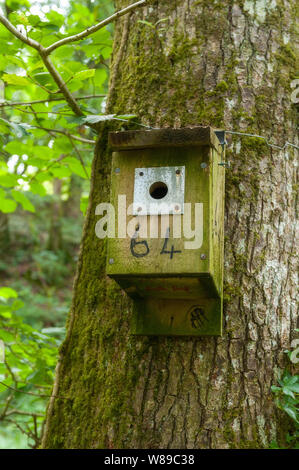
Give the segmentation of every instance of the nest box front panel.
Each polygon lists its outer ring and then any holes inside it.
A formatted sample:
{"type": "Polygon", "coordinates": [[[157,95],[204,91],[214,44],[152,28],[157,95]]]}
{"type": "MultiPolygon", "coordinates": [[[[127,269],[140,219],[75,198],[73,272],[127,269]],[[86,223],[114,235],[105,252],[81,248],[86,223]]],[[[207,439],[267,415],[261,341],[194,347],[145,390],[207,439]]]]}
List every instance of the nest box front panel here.
{"type": "MultiPolygon", "coordinates": [[[[210,155],[209,148],[202,147],[198,148],[191,147],[184,149],[165,148],[161,149],[141,149],[117,152],[113,152],[113,162],[111,188],[111,201],[116,209],[118,206],[118,195],[125,195],[127,207],[132,206],[133,210],[131,215],[127,215],[127,224],[133,223],[131,230],[131,237],[109,239],[108,246],[108,274],[114,276],[125,276],[148,275],[157,276],[164,275],[209,273],[210,225],[210,174],[209,161],[210,155]],[[203,226],[203,238],[199,241],[200,247],[194,250],[185,248],[185,243],[189,241],[183,234],[183,218],[184,206],[187,202],[191,203],[191,219],[194,223],[194,202],[202,204],[201,216],[202,220],[198,222],[203,226]],[[176,239],[174,230],[180,223],[182,237],[176,239]],[[159,197],[167,184],[167,195],[155,200],[155,190],[159,197]],[[162,215],[156,215],[162,206],[162,215]],[[143,229],[146,225],[147,233],[143,235],[143,229]],[[152,238],[153,234],[158,234],[158,238],[152,238]],[[202,163],[207,165],[204,169],[202,163]]],[[[116,210],[117,227],[119,220],[119,214],[116,210]]]]}

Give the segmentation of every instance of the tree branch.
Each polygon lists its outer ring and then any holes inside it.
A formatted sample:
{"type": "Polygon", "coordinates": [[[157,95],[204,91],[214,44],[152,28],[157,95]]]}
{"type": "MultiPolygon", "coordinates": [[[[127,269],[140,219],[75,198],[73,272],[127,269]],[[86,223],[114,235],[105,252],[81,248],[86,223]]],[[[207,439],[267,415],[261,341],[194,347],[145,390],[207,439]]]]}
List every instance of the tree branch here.
{"type": "Polygon", "coordinates": [[[48,56],[42,51],[40,51],[40,54],[43,61],[47,69],[52,76],[55,82],[61,91],[70,107],[76,115],[81,116],[85,115],[84,114],[78,105],[76,101],[71,92],[70,92],[61,76],[54,66],[52,62],[48,56]]]}
{"type": "Polygon", "coordinates": [[[84,171],[87,178],[88,180],[89,178],[89,176],[86,169],[84,162],[80,153],[77,147],[74,143],[70,135],[69,138],[69,139],[78,157],[80,161],[84,171]]]}
{"type": "Polygon", "coordinates": [[[141,6],[146,4],[147,0],[139,0],[139,1],[126,7],[123,9],[118,11],[109,17],[95,25],[90,27],[78,34],[64,38],[60,40],[45,48],[45,51],[47,55],[57,48],[64,45],[69,43],[78,41],[85,38],[90,35],[94,33],[108,24],[129,12],[141,6]]]}
{"type": "Polygon", "coordinates": [[[10,409],[12,410],[7,411],[6,416],[5,414],[4,418],[13,414],[21,415],[25,416],[38,417],[44,417],[44,414],[36,413],[32,413],[19,410],[15,409],[10,409]]]}

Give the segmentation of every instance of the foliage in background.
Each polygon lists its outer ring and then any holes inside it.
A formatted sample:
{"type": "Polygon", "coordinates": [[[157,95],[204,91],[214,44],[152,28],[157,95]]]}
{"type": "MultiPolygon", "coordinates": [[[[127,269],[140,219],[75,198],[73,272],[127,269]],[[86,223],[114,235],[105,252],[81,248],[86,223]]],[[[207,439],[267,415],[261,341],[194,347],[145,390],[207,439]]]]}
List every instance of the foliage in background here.
{"type": "MultiPolygon", "coordinates": [[[[38,53],[15,37],[0,23],[0,39],[2,46],[0,53],[0,284],[5,285],[0,291],[0,339],[5,343],[5,362],[0,364],[0,448],[38,447],[46,404],[51,391],[58,346],[63,338],[65,318],[70,305],[71,289],[83,221],[79,211],[86,211],[89,188],[90,171],[96,134],[92,128],[85,125],[83,117],[77,117],[68,106],[63,95],[43,63],[38,53]]],[[[83,41],[64,46],[51,54],[51,60],[72,93],[76,97],[86,119],[101,120],[107,90],[112,24],[83,41]]],[[[19,31],[46,46],[66,36],[77,33],[113,13],[113,2],[109,0],[94,3],[87,0],[82,2],[47,0],[6,0],[1,6],[2,12],[19,31]]]]}
{"type": "Polygon", "coordinates": [[[6,425],[6,432],[12,430],[12,426],[28,437],[29,446],[35,448],[39,446],[46,403],[51,392],[54,370],[57,358],[57,348],[60,341],[46,334],[46,330],[40,332],[23,322],[20,316],[15,313],[24,305],[18,298],[15,290],[3,286],[0,290],[0,320],[1,338],[5,346],[0,369],[0,424],[6,425]]]}
{"type": "MultiPolygon", "coordinates": [[[[45,347],[31,348],[31,359],[26,358],[17,365],[18,370],[26,365],[29,375],[39,371],[43,365],[44,358],[50,347],[50,354],[56,356],[57,346],[64,337],[66,315],[70,306],[72,278],[75,268],[82,225],[82,218],[77,206],[77,217],[63,216],[59,219],[62,234],[60,249],[55,251],[48,249],[53,196],[40,197],[34,195],[34,203],[37,209],[36,213],[24,212],[20,209],[9,215],[9,227],[10,243],[0,262],[0,285],[4,283],[18,291],[17,303],[14,296],[7,300],[2,298],[2,311],[11,312],[14,317],[4,318],[0,317],[0,340],[4,341],[6,349],[6,365],[0,367],[1,380],[8,384],[12,382],[8,367],[14,369],[15,359],[8,348],[12,345],[7,341],[10,336],[13,324],[14,330],[13,348],[23,343],[24,328],[31,333],[32,344],[38,340],[40,346],[41,336],[45,339],[45,347]],[[50,335],[54,341],[49,340],[45,335],[50,335]]],[[[35,446],[40,438],[42,417],[45,412],[46,397],[39,398],[10,390],[5,390],[2,385],[0,395],[0,417],[2,414],[9,394],[13,395],[8,413],[13,409],[21,410],[29,415],[17,413],[0,418],[0,448],[23,448],[29,445],[35,446]],[[35,433],[32,413],[36,412],[35,405],[38,405],[37,430],[35,433]]],[[[38,382],[44,394],[50,394],[55,360],[53,360],[47,382],[38,382]]],[[[23,387],[23,383],[18,382],[19,388],[39,393],[29,380],[29,388],[23,387]]],[[[0,291],[2,295],[6,293],[16,295],[11,289],[0,291]]]]}
{"type": "MultiPolygon", "coordinates": [[[[299,375],[295,373],[291,373],[287,368],[282,373],[277,385],[273,385],[271,389],[275,396],[275,402],[278,408],[287,414],[292,420],[294,430],[290,433],[288,432],[286,436],[286,441],[289,447],[299,449],[299,375]]],[[[291,365],[298,363],[299,348],[295,346],[295,349],[285,351],[288,355],[291,365]]],[[[273,447],[277,447],[275,443],[273,447]]]]}

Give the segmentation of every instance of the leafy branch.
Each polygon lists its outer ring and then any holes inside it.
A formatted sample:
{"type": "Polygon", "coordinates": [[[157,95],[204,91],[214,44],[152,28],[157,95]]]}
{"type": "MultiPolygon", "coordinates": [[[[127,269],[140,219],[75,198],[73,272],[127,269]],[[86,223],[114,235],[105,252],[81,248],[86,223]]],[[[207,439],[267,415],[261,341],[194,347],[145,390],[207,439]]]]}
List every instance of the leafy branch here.
{"type": "Polygon", "coordinates": [[[71,36],[66,37],[58,41],[47,47],[45,47],[37,41],[25,35],[16,28],[4,15],[0,14],[0,22],[16,37],[24,43],[38,52],[45,66],[63,95],[66,101],[74,113],[78,116],[83,116],[84,114],[78,104],[76,99],[72,94],[58,71],[49,57],[52,52],[58,48],[64,45],[81,40],[96,32],[110,23],[122,16],[145,4],[147,0],[139,0],[139,1],[128,6],[123,9],[118,11],[104,20],[88,28],[81,32],[71,36]]]}

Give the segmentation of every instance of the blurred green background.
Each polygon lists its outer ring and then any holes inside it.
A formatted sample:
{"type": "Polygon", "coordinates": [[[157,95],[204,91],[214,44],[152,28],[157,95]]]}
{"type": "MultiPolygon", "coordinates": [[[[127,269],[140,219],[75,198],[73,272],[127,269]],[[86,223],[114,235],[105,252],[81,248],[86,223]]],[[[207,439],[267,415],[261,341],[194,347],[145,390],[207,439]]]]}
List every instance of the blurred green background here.
{"type": "MultiPolygon", "coordinates": [[[[96,136],[96,132],[85,124],[84,118],[76,116],[67,105],[63,96],[36,51],[16,38],[0,23],[0,201],[0,448],[39,448],[46,407],[51,391],[59,346],[65,335],[65,324],[71,301],[72,289],[89,191],[91,167],[96,136]]],[[[113,13],[113,1],[6,0],[0,4],[2,13],[18,30],[46,46],[64,37],[75,34],[95,24],[113,13]]],[[[85,116],[103,120],[109,75],[109,63],[112,45],[113,23],[84,40],[57,49],[50,57],[72,93],[76,97],[85,116]]]]}

